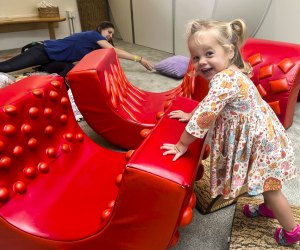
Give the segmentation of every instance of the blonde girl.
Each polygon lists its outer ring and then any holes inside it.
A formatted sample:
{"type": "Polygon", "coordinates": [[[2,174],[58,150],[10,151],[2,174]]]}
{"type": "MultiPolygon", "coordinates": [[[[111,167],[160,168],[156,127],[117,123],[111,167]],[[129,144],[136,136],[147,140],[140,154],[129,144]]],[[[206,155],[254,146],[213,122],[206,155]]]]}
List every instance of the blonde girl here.
{"type": "Polygon", "coordinates": [[[246,27],[243,20],[237,19],[229,22],[224,22],[212,20],[196,20],[188,24],[187,31],[187,42],[196,73],[209,81],[209,93],[192,113],[186,113],[180,110],[172,111],[169,116],[183,122],[188,122],[185,130],[176,144],[165,143],[161,148],[165,150],[164,155],[174,154],[174,162],[185,153],[190,143],[197,138],[202,138],[208,133],[211,148],[210,161],[211,192],[213,197],[222,195],[226,198],[235,198],[240,192],[242,186],[247,185],[249,195],[263,194],[264,203],[257,206],[244,205],[244,214],[248,217],[264,216],[277,219],[282,227],[275,229],[274,239],[281,245],[289,245],[300,241],[300,226],[297,225],[288,202],[281,190],[284,182],[296,177],[296,169],[294,165],[294,153],[289,139],[284,128],[269,105],[262,99],[253,83],[250,79],[251,69],[248,64],[243,61],[240,51],[240,46],[244,43],[246,36],[246,27]]]}

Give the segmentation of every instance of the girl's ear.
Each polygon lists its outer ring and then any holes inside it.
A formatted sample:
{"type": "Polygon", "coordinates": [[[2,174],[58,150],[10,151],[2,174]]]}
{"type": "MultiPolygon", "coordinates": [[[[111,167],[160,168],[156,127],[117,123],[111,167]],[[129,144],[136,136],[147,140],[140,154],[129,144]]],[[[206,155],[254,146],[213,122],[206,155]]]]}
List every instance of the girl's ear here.
{"type": "Polygon", "coordinates": [[[234,58],[234,52],[235,54],[234,45],[231,45],[228,52],[228,56],[230,60],[234,58]]]}

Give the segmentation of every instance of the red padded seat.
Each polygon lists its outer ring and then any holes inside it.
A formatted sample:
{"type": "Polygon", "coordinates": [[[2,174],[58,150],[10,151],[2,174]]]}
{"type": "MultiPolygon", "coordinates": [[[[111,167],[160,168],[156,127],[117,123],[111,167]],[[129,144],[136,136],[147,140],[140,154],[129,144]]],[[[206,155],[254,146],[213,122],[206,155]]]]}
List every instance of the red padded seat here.
{"type": "MultiPolygon", "coordinates": [[[[164,142],[175,142],[183,131],[185,124],[164,116],[136,150],[125,153],[111,151],[96,144],[84,133],[75,120],[62,77],[51,76],[31,76],[0,90],[0,248],[5,250],[76,249],[94,250],[95,248],[115,250],[124,249],[168,249],[179,239],[178,228],[189,224],[192,219],[192,210],[195,205],[195,196],[193,192],[193,182],[196,176],[198,162],[202,145],[202,140],[195,141],[185,156],[174,163],[169,156],[163,156],[160,147],[164,142]]],[[[182,98],[174,101],[169,110],[181,108],[191,112],[197,103],[191,100],[182,98]]]]}
{"type": "Polygon", "coordinates": [[[1,96],[0,127],[2,131],[0,135],[1,148],[0,161],[0,190],[7,190],[9,196],[0,198],[0,214],[8,222],[20,229],[37,236],[49,238],[56,240],[74,240],[81,239],[96,233],[103,225],[101,218],[101,214],[112,200],[116,199],[118,192],[118,188],[115,184],[116,176],[122,172],[126,162],[124,153],[113,152],[100,148],[87,137],[76,123],[70,106],[68,97],[61,80],[52,76],[46,77],[46,81],[52,81],[52,85],[44,86],[45,78],[35,76],[25,79],[21,82],[11,85],[9,89],[3,89],[6,93],[1,96]],[[26,92],[20,92],[21,84],[30,87],[26,92]],[[99,202],[94,202],[96,197],[99,202]]]}

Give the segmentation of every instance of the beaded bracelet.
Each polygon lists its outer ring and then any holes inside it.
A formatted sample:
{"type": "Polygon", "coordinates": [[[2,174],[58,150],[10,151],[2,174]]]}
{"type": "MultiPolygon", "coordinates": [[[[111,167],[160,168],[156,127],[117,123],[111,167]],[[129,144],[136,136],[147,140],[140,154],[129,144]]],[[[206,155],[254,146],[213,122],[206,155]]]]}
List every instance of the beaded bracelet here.
{"type": "Polygon", "coordinates": [[[139,61],[139,57],[135,55],[134,57],[134,61],[137,62],[139,61]]]}
{"type": "Polygon", "coordinates": [[[143,58],[135,55],[134,57],[134,61],[137,62],[141,63],[142,59],[143,58]],[[140,59],[139,60],[139,58],[140,58],[140,59]]]}

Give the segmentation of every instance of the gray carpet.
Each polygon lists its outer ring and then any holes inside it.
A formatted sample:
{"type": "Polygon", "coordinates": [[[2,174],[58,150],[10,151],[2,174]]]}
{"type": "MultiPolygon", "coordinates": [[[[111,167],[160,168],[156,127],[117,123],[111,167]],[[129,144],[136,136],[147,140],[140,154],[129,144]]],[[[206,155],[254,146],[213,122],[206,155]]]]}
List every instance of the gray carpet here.
{"type": "MultiPolygon", "coordinates": [[[[204,215],[201,214],[194,208],[194,216],[191,224],[184,228],[180,229],[180,238],[178,244],[172,249],[177,250],[227,250],[229,247],[229,242],[235,207],[235,204],[210,214],[204,215]]],[[[135,63],[130,61],[121,59],[121,66],[130,82],[140,88],[148,91],[159,92],[173,88],[182,82],[181,81],[166,77],[154,72],[149,72],[142,67],[139,63],[135,63]]],[[[168,53],[160,51],[137,45],[134,45],[118,40],[115,43],[117,47],[121,48],[148,59],[155,63],[172,55],[168,53]]],[[[293,142],[296,155],[296,164],[298,168],[298,173],[300,173],[300,157],[298,153],[300,142],[300,103],[298,103],[296,108],[293,125],[288,129],[288,133],[293,142]]],[[[291,204],[300,205],[300,177],[286,184],[283,190],[291,204]]],[[[79,122],[89,136],[97,142],[108,148],[119,149],[106,142],[100,137],[96,135],[84,122],[79,122]]]]}

